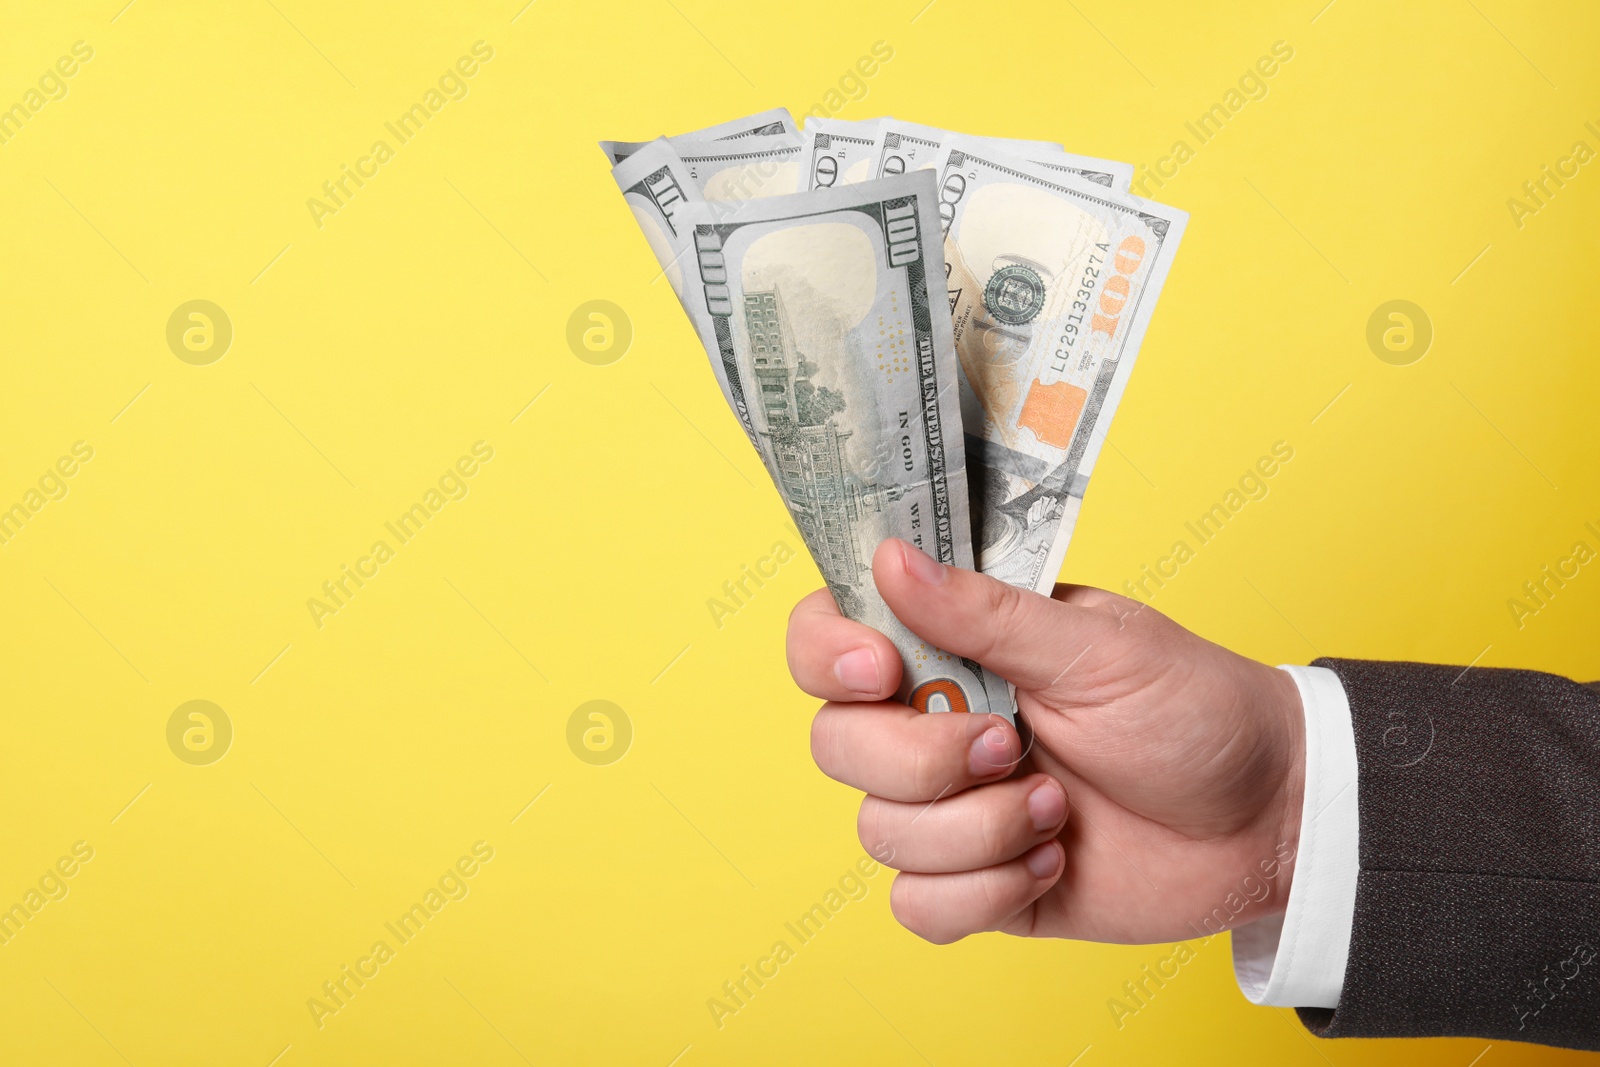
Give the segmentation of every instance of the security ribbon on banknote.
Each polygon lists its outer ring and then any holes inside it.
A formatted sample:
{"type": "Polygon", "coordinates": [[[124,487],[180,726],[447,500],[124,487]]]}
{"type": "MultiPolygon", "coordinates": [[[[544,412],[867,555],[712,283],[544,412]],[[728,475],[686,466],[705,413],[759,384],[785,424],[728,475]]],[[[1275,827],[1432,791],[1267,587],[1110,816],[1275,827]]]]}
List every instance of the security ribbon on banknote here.
{"type": "Polygon", "coordinates": [[[671,221],[694,242],[684,300],[710,358],[718,384],[777,487],[842,612],[887,635],[901,652],[905,671],[899,698],[922,710],[1015,713],[1011,687],[979,665],[928,645],[897,620],[876,591],[869,568],[874,549],[884,538],[903,537],[945,564],[971,568],[971,521],[960,423],[958,369],[947,310],[933,175],[919,174],[732,205],[689,201],[676,208],[671,221]]]}

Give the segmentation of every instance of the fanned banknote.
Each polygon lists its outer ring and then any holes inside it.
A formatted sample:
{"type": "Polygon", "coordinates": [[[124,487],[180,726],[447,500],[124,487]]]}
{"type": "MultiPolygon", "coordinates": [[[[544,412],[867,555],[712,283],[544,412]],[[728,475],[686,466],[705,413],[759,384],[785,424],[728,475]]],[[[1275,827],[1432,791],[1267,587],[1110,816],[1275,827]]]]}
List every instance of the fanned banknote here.
{"type": "Polygon", "coordinates": [[[1011,688],[976,664],[927,646],[889,614],[870,578],[871,551],[887,536],[906,537],[948,564],[970,566],[1018,586],[1048,593],[1060,568],[1088,482],[1186,223],[1186,213],[1126,194],[1131,165],[1069,153],[1051,142],[974,137],[897,120],[809,120],[801,137],[772,112],[689,134],[636,144],[603,143],[617,163],[612,174],[707,349],[720,387],[771,476],[842,610],[887,634],[901,651],[907,670],[900,698],[925,710],[1014,711],[1011,688]]]}
{"type": "Polygon", "coordinates": [[[978,139],[947,138],[937,163],[941,223],[944,227],[948,298],[963,375],[962,406],[979,570],[1016,585],[1047,593],[1057,577],[1088,481],[1185,227],[1187,214],[995,151],[978,139]]]}
{"type": "Polygon", "coordinates": [[[797,135],[781,134],[731,140],[680,142],[671,144],[684,164],[684,169],[704,199],[712,201],[742,201],[784,195],[799,191],[801,138],[797,135]]]}
{"type": "Polygon", "coordinates": [[[1082,155],[1061,150],[1056,152],[1039,152],[1024,154],[1024,158],[1050,170],[1079,176],[1118,192],[1130,192],[1135,167],[1129,163],[1082,155]]]}
{"type": "MultiPolygon", "coordinates": [[[[670,136],[665,139],[671,143],[712,140],[730,140],[753,136],[788,135],[797,136],[799,131],[786,108],[776,108],[701,129],[670,136]]],[[[613,166],[642,148],[648,141],[635,142],[601,141],[600,146],[613,166]]]]}
{"type": "Polygon", "coordinates": [[[673,214],[680,205],[692,201],[709,201],[725,212],[744,200],[792,193],[797,174],[798,139],[789,134],[706,142],[687,142],[675,145],[665,137],[648,142],[613,167],[612,174],[673,289],[683,298],[683,270],[690,244],[673,214]]]}
{"type": "Polygon", "coordinates": [[[880,116],[864,119],[843,119],[834,117],[806,116],[804,124],[804,131],[814,131],[854,135],[873,134],[882,123],[888,120],[889,116],[880,116]]]}
{"type": "Polygon", "coordinates": [[[669,136],[669,141],[689,141],[735,139],[751,136],[762,136],[782,134],[797,135],[799,131],[788,109],[780,107],[685,133],[669,136]]]}
{"type": "Polygon", "coordinates": [[[658,138],[613,167],[612,175],[663,271],[681,301],[684,297],[684,261],[691,244],[678,214],[686,203],[702,198],[676,152],[665,138],[658,138]]]}
{"type": "Polygon", "coordinates": [[[852,124],[860,128],[852,130],[826,130],[817,121],[811,121],[802,135],[802,149],[799,157],[801,190],[806,190],[858,183],[872,177],[872,154],[878,124],[852,124]]]}
{"type": "Polygon", "coordinates": [[[916,174],[780,198],[752,199],[737,205],[686,202],[671,217],[695,243],[684,298],[725,397],[759,454],[843,613],[886,634],[902,654],[905,670],[900,699],[925,711],[991,712],[1014,718],[1010,686],[978,665],[928,645],[896,620],[878,594],[869,570],[873,551],[884,538],[902,536],[947,565],[973,566],[959,406],[958,371],[946,303],[933,175],[916,174]]]}
{"type": "MultiPolygon", "coordinates": [[[[872,177],[881,177],[933,167],[943,140],[956,132],[899,119],[886,118],[879,127],[873,151],[872,177]]],[[[1064,151],[1063,147],[1055,142],[1001,138],[980,138],[995,150],[1015,154],[1046,154],[1064,151]]]]}
{"type": "Polygon", "coordinates": [[[1055,142],[974,136],[900,120],[886,119],[880,128],[873,150],[872,176],[878,177],[934,167],[944,141],[955,136],[985,147],[990,151],[1039,162],[1050,168],[1077,174],[1109,188],[1127,190],[1133,175],[1133,165],[1069,152],[1055,142]]]}

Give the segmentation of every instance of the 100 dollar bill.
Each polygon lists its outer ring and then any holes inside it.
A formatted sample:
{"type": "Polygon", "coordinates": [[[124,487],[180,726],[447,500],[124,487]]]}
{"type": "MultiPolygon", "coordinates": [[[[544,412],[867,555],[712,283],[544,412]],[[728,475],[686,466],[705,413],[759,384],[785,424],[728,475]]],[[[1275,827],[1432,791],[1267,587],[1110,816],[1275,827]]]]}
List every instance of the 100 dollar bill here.
{"type": "Polygon", "coordinates": [[[1095,460],[1124,389],[1187,221],[1187,214],[995,151],[980,141],[954,136],[946,141],[937,162],[939,210],[945,237],[948,300],[963,377],[962,402],[978,569],[1025,589],[1049,592],[1060,568],[1095,460]]]}
{"type": "Polygon", "coordinates": [[[800,136],[785,134],[721,140],[671,143],[703,199],[717,201],[740,201],[784,195],[800,191],[800,136]]]}
{"type": "MultiPolygon", "coordinates": [[[[873,152],[872,177],[880,177],[934,167],[942,141],[956,134],[952,131],[888,117],[879,128],[873,152]]],[[[1020,154],[1060,152],[1064,148],[1054,142],[1000,138],[980,138],[994,150],[1020,154]]]]}
{"type": "Polygon", "coordinates": [[[861,182],[872,177],[872,155],[878,123],[852,125],[863,127],[857,130],[826,130],[814,121],[810,121],[804,134],[800,156],[800,180],[802,189],[824,188],[861,182]]]}
{"type": "Polygon", "coordinates": [[[782,496],[842,613],[885,633],[900,651],[905,668],[899,698],[923,711],[964,711],[1015,716],[1009,684],[974,663],[929,645],[896,620],[875,589],[870,570],[872,553],[886,537],[903,537],[945,564],[970,568],[973,563],[956,356],[947,309],[933,175],[918,174],[736,205],[687,202],[672,217],[694,243],[683,300],[707,350],[719,386],[782,496]]]}
{"type": "Polygon", "coordinates": [[[1076,174],[1109,188],[1127,190],[1135,169],[1130,164],[1067,152],[1062,146],[1054,142],[974,136],[887,118],[881,125],[872,151],[871,176],[879,177],[934,167],[945,142],[958,138],[970,146],[1036,162],[1048,168],[1076,174]]]}
{"type": "MultiPolygon", "coordinates": [[[[798,136],[798,129],[786,108],[776,108],[770,110],[701,129],[667,137],[669,143],[715,140],[731,140],[754,136],[783,135],[798,136]]],[[[599,146],[614,166],[641,149],[650,142],[601,141],[599,146]]]]}
{"type": "Polygon", "coordinates": [[[678,216],[685,204],[703,199],[676,152],[664,137],[648,143],[613,167],[612,175],[652,252],[681,302],[684,297],[684,260],[690,248],[688,234],[678,216]]]}
{"type": "Polygon", "coordinates": [[[669,142],[737,139],[752,136],[762,136],[784,134],[797,135],[799,131],[787,109],[780,107],[677,135],[669,136],[669,142]]]}

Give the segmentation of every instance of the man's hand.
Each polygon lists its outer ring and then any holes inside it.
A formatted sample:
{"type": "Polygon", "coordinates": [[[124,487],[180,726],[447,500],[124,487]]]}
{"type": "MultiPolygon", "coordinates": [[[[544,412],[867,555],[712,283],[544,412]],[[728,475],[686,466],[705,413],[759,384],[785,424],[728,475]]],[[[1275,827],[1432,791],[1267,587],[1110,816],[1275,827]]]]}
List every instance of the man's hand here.
{"type": "Polygon", "coordinates": [[[1017,732],[997,716],[921,714],[890,699],[900,683],[901,663],[894,646],[878,632],[841,616],[826,589],[802,599],[790,619],[787,660],[800,688],[826,701],[812,725],[813,756],[825,774],[866,792],[857,824],[862,842],[879,861],[899,869],[890,904],[902,925],[939,944],[982,931],[1127,943],[1189,939],[1284,910],[1303,793],[1304,723],[1298,691],[1289,675],[1210,643],[1135,600],[1087,587],[1058,586],[1050,599],[972,572],[943,566],[903,541],[886,541],[874,554],[874,581],[890,608],[911,630],[941,649],[976,660],[1016,684],[1019,709],[1035,737],[1026,753],[1017,732]]]}

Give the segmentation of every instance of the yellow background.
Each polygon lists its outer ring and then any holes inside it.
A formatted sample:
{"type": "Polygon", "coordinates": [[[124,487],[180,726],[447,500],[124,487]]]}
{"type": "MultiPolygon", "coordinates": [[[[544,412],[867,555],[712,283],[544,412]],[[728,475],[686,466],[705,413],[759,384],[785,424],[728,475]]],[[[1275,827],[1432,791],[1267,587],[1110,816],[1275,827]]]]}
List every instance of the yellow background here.
{"type": "MultiPolygon", "coordinates": [[[[688,129],[778,104],[806,112],[879,40],[895,51],[840,117],[898,116],[1150,164],[1280,39],[1295,56],[1157,195],[1193,218],[1089,495],[1064,576],[1120,589],[1280,439],[1296,456],[1154,602],[1202,634],[1274,663],[1330,654],[1533,667],[1593,678],[1600,577],[1586,569],[1519,631],[1506,602],[1599,522],[1594,304],[1600,164],[1590,164],[1519,230],[1505,202],[1600,123],[1597,17],[1581,4],[1345,0],[1258,4],[727,3],[714,0],[415,4],[7,2],[0,40],[0,104],[17,100],[80,39],[95,55],[0,151],[0,504],[10,506],[78,439],[95,454],[0,552],[4,706],[0,907],[18,900],[79,839],[96,854],[0,953],[0,1062],[98,1064],[570,1063],[1431,1064],[1466,1066],[1487,1041],[1311,1043],[1286,1012],[1250,1007],[1236,990],[1220,938],[1119,1030],[1105,1002],[1166,949],[977,938],[935,949],[892,922],[885,871],[719,1030],[706,1006],[857,860],[854,793],[821,777],[807,754],[811,700],[791,688],[781,656],[786,613],[819,578],[801,557],[718,629],[705,602],[788,534],[780,504],[732,419],[593,142],[688,129]],[[494,460],[320,630],[305,605],[479,439],[494,460]],[[495,859],[320,1030],[306,1004],[479,839],[495,859]],[[495,57],[321,229],[306,204],[480,39],[495,57]],[[1380,363],[1364,341],[1371,310],[1397,297],[1423,306],[1436,330],[1426,358],[1405,368],[1380,363]],[[235,328],[231,350],[209,367],[180,362],[164,340],[168,315],[191,298],[219,303],[235,328]],[[191,767],[167,748],[167,718],[191,698],[221,705],[236,733],[221,762],[191,767]],[[594,698],[625,708],[635,736],[619,763],[591,767],[568,750],[567,717],[594,698]],[[625,357],[593,367],[568,350],[567,317],[592,298],[619,303],[635,328],[625,357]]],[[[1497,1043],[1480,1064],[1558,1062],[1563,1055],[1497,1043]]]]}

